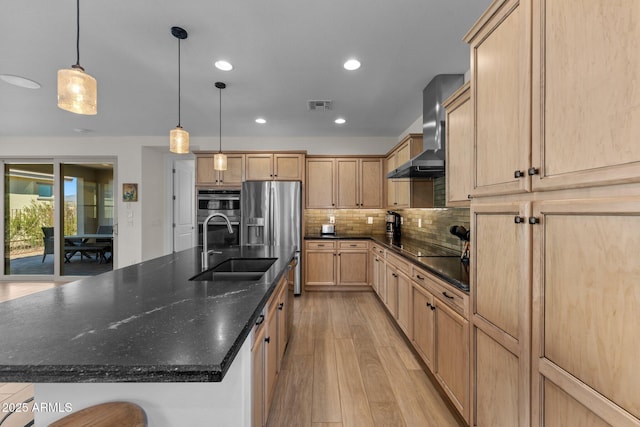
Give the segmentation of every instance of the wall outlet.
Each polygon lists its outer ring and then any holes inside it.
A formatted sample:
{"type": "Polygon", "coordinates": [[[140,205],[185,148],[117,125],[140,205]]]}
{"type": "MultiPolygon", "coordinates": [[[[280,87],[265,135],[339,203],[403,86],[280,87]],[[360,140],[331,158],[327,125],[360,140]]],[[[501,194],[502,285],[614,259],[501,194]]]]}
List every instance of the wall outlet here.
{"type": "Polygon", "coordinates": [[[421,228],[422,226],[422,219],[420,218],[418,218],[418,228],[421,228]]]}
{"type": "Polygon", "coordinates": [[[334,224],[335,222],[335,216],[331,215],[329,217],[329,222],[330,224],[334,224]]]}
{"type": "Polygon", "coordinates": [[[373,224],[373,217],[367,217],[367,224],[373,224]]]}

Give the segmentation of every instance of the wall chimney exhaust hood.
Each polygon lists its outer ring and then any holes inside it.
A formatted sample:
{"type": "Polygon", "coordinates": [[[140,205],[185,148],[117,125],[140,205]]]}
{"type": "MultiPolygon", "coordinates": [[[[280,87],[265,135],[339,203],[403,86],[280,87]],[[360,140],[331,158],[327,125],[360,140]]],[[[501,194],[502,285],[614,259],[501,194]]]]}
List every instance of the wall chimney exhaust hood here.
{"type": "Polygon", "coordinates": [[[445,157],[446,152],[445,139],[445,113],[442,103],[447,98],[464,83],[464,74],[441,74],[434,77],[423,91],[423,147],[424,151],[419,154],[394,170],[388,173],[387,178],[393,179],[398,178],[437,178],[445,175],[445,157]]]}

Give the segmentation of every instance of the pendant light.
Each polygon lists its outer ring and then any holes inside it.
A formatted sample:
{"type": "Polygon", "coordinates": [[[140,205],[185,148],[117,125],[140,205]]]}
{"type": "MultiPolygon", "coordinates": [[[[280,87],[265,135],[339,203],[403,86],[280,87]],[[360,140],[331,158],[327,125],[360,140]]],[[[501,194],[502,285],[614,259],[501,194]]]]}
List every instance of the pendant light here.
{"type": "Polygon", "coordinates": [[[220,96],[219,119],[220,136],[219,139],[219,152],[214,155],[214,169],[221,171],[227,170],[227,156],[221,152],[221,138],[222,133],[221,129],[222,121],[222,108],[221,97],[222,89],[226,89],[226,84],[221,82],[216,82],[215,87],[219,89],[220,96]]]}
{"type": "Polygon", "coordinates": [[[189,152],[189,133],[181,127],[181,68],[180,45],[180,41],[185,39],[188,37],[188,33],[183,28],[177,27],[172,27],[171,30],[172,35],[178,39],[178,125],[170,131],[170,151],[173,153],[184,154],[189,152]]]}
{"type": "Polygon", "coordinates": [[[79,0],[77,0],[77,36],[76,40],[77,60],[75,65],[72,65],[70,69],[64,69],[58,70],[57,76],[58,92],[58,107],[65,110],[78,114],[89,115],[95,115],[97,112],[97,84],[96,79],[86,73],[79,63],[79,41],[80,23],[79,0]]]}

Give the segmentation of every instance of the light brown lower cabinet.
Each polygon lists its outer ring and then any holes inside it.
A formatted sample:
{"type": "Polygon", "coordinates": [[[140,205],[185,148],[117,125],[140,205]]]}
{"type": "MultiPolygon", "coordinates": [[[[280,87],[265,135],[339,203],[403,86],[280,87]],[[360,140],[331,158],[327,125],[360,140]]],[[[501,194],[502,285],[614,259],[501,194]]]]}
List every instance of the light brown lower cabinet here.
{"type": "Polygon", "coordinates": [[[412,285],[413,307],[413,344],[417,351],[436,378],[455,407],[468,423],[469,417],[469,405],[470,395],[469,378],[470,373],[469,354],[469,321],[463,316],[467,315],[468,298],[465,294],[453,290],[422,270],[414,267],[412,275],[413,279],[412,285]]]}
{"type": "Polygon", "coordinates": [[[369,242],[365,240],[352,240],[347,239],[334,241],[320,240],[309,240],[305,242],[305,290],[320,289],[326,290],[333,286],[337,290],[344,289],[356,289],[360,287],[369,286],[369,242]]]}
{"type": "Polygon", "coordinates": [[[432,371],[434,370],[435,334],[435,312],[434,297],[420,286],[413,285],[413,290],[413,327],[414,333],[413,344],[427,366],[432,371]]]}
{"type": "Polygon", "coordinates": [[[288,303],[288,284],[287,277],[283,276],[272,296],[257,321],[252,334],[253,338],[252,355],[252,427],[262,427],[266,425],[273,396],[281,367],[282,360],[288,339],[288,332],[286,328],[287,320],[287,311],[284,305],[288,303]]]}
{"type": "Polygon", "coordinates": [[[378,279],[374,278],[374,289],[407,338],[411,341],[414,347],[461,415],[468,423],[470,403],[470,373],[468,303],[468,295],[448,285],[406,260],[388,252],[384,258],[379,252],[372,251],[373,262],[379,264],[372,267],[373,275],[379,274],[378,279]]]}

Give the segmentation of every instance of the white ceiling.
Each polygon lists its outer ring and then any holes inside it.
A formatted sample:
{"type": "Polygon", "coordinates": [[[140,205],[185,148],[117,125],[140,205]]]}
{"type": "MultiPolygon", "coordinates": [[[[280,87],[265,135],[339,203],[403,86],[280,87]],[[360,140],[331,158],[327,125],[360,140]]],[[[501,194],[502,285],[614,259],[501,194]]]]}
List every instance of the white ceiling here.
{"type": "Polygon", "coordinates": [[[187,30],[190,36],[181,42],[182,68],[182,125],[192,136],[218,136],[219,95],[213,84],[218,80],[228,84],[222,95],[222,136],[271,137],[395,137],[409,127],[421,113],[422,88],[439,73],[464,73],[469,67],[469,48],[461,39],[491,0],[183,0],[82,0],[80,4],[80,64],[98,80],[98,115],[80,116],[56,108],[56,73],[59,68],[69,68],[76,60],[75,44],[76,0],[9,0],[0,2],[0,74],[19,75],[39,82],[43,87],[35,90],[16,87],[0,81],[0,136],[83,136],[73,129],[89,129],[92,136],[163,136],[177,125],[178,40],[171,35],[170,28],[177,25],[187,30]],[[333,100],[335,109],[329,112],[307,112],[308,99],[333,100]],[[353,55],[363,63],[355,73],[344,70],[341,65],[353,55]],[[236,67],[231,73],[214,69],[213,60],[224,58],[236,67]],[[348,122],[338,127],[332,121],[340,115],[348,122]],[[267,125],[257,125],[254,121],[259,116],[267,118],[267,125]]]}

